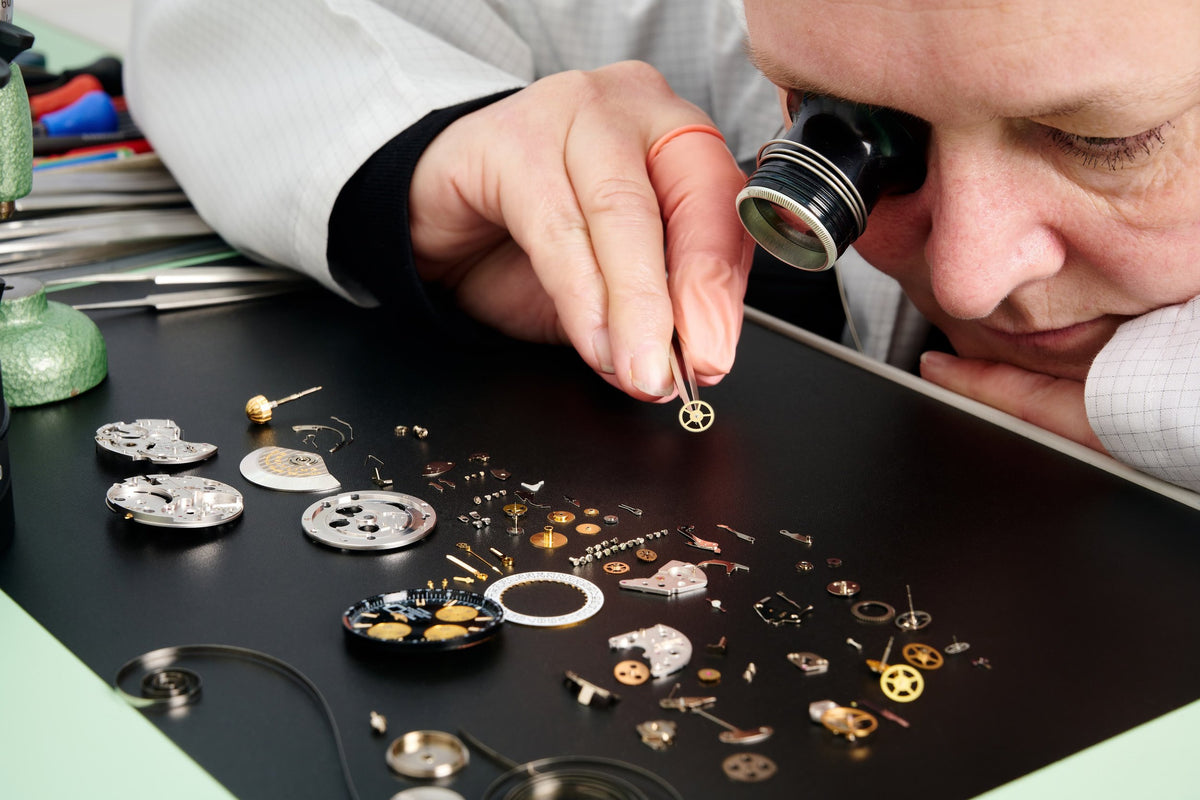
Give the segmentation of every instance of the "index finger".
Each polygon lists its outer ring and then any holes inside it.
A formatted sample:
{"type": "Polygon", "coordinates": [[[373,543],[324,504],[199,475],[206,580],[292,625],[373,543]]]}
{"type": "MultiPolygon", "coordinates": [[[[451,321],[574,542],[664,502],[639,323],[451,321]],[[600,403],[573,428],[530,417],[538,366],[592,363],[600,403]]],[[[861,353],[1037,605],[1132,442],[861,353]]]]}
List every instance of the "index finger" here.
{"type": "Polygon", "coordinates": [[[707,125],[693,125],[674,130],[659,140],[648,157],[648,169],[666,225],[666,249],[669,289],[674,308],[674,322],[692,365],[702,383],[715,384],[732,366],[743,317],[743,299],[754,246],[735,212],[735,197],[746,180],[717,130],[707,125]]]}
{"type": "Polygon", "coordinates": [[[672,305],[668,292],[663,236],[663,216],[646,168],[646,140],[642,135],[604,119],[589,125],[576,123],[576,128],[588,134],[569,137],[565,151],[567,171],[575,191],[607,297],[607,320],[615,382],[625,391],[644,398],[669,396],[675,391],[669,365],[669,350],[674,323],[672,305]]]}

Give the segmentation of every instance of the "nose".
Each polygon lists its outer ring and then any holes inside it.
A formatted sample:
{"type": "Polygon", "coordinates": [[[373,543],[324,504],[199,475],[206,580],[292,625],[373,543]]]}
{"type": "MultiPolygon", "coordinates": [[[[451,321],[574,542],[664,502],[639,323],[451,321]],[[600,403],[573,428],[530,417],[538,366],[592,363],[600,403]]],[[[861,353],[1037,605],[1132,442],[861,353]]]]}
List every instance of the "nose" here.
{"type": "Polygon", "coordinates": [[[930,146],[928,175],[922,190],[931,213],[931,229],[924,249],[935,299],[949,315],[962,319],[984,318],[1017,289],[1047,279],[1058,273],[1064,259],[1064,248],[1052,222],[1052,198],[1037,188],[1044,166],[1005,144],[1003,133],[990,130],[935,136],[930,146]]]}

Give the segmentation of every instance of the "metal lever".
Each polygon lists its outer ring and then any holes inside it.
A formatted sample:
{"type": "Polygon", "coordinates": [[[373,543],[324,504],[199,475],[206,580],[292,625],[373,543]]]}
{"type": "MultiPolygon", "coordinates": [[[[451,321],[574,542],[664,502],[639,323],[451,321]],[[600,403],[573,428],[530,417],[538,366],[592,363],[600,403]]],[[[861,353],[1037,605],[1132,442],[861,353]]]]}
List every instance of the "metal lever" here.
{"type": "Polygon", "coordinates": [[[687,539],[689,546],[719,554],[721,551],[719,545],[715,542],[702,539],[694,535],[694,526],[680,526],[676,530],[687,539]]]}

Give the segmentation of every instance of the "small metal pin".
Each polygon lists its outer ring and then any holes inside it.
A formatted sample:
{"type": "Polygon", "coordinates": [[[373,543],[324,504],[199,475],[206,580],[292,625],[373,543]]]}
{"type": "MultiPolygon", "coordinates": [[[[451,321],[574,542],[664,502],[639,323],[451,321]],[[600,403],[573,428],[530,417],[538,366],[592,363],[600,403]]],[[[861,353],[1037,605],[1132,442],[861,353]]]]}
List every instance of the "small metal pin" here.
{"type": "Polygon", "coordinates": [[[642,516],[644,512],[641,509],[633,507],[627,504],[622,503],[618,505],[618,509],[619,508],[635,515],[636,516],[642,516]]]}
{"type": "Polygon", "coordinates": [[[905,631],[914,631],[922,629],[930,624],[932,617],[927,611],[916,610],[913,603],[910,585],[906,585],[906,589],[909,611],[896,616],[894,620],[895,625],[905,631]]]}
{"type": "Polygon", "coordinates": [[[455,545],[459,548],[462,549],[468,554],[476,558],[485,564],[489,568],[493,570],[498,574],[503,574],[499,567],[492,564],[485,559],[478,553],[474,551],[468,543],[464,542],[460,542],[455,545]]]}
{"type": "Polygon", "coordinates": [[[719,735],[719,739],[726,743],[749,744],[760,742],[765,740],[773,734],[773,729],[768,726],[762,726],[753,730],[740,729],[708,712],[701,705],[696,705],[689,708],[691,712],[699,715],[725,728],[726,732],[719,735]]]}
{"type": "Polygon", "coordinates": [[[876,674],[880,674],[887,670],[889,666],[888,660],[894,643],[894,635],[889,638],[882,656],[880,660],[876,661],[872,659],[867,659],[866,663],[869,669],[876,674]]]}
{"type": "Polygon", "coordinates": [[[486,573],[477,570],[461,560],[450,554],[447,554],[445,558],[473,575],[477,579],[481,581],[486,581],[488,577],[486,573]]]}

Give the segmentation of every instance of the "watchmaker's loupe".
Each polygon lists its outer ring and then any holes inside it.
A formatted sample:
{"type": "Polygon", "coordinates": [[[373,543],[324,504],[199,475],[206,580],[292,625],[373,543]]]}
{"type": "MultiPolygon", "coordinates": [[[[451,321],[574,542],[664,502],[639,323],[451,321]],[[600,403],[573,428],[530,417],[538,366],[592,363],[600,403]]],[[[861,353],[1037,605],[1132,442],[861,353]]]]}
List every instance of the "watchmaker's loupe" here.
{"type": "Polygon", "coordinates": [[[868,215],[882,194],[913,192],[924,182],[928,130],[926,124],[914,117],[886,108],[855,103],[825,96],[791,91],[786,98],[792,126],[781,138],[768,141],[759,151],[757,168],[737,197],[737,210],[745,227],[763,248],[786,263],[804,270],[817,271],[829,268],[865,230],[868,215]]]}

